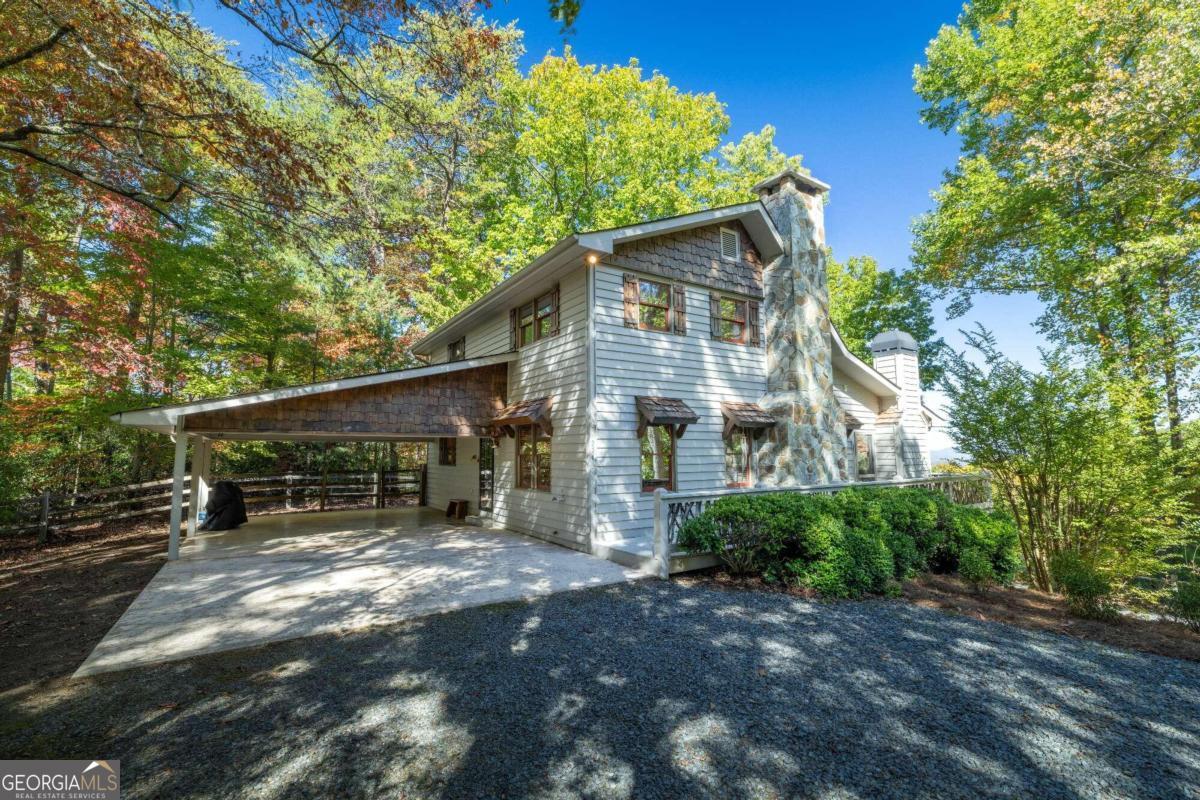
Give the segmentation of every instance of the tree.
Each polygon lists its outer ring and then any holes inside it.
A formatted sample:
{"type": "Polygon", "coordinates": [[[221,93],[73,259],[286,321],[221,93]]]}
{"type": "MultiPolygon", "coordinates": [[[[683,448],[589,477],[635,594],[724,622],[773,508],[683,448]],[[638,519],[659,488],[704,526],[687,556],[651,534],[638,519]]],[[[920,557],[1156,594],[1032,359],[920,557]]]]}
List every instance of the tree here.
{"type": "Polygon", "coordinates": [[[928,104],[921,115],[928,125],[961,136],[962,156],[935,196],[936,208],[917,222],[914,261],[931,285],[957,295],[957,309],[964,309],[972,292],[1035,292],[1048,306],[1040,325],[1045,333],[1087,355],[1117,384],[1127,388],[1126,401],[1136,404],[1141,434],[1150,441],[1164,425],[1173,451],[1182,451],[1181,425],[1195,397],[1192,381],[1200,356],[1200,220],[1195,211],[1200,195],[1200,95],[1192,89],[1200,80],[1200,5],[1172,0],[986,0],[966,6],[955,27],[945,26],[928,48],[926,65],[915,70],[916,90],[928,104]]]}
{"type": "Polygon", "coordinates": [[[920,376],[923,389],[933,388],[942,376],[945,342],[939,337],[935,338],[934,320],[930,302],[919,282],[909,275],[880,270],[875,259],[869,256],[853,256],[843,263],[831,258],[827,263],[831,319],[850,350],[869,364],[872,359],[869,342],[877,333],[893,329],[900,329],[913,335],[920,347],[920,376]]]}
{"type": "Polygon", "coordinates": [[[950,399],[950,431],[959,449],[992,475],[1002,503],[1017,522],[1024,562],[1031,580],[1044,591],[1055,589],[1049,568],[1050,558],[1067,550],[1098,560],[1120,580],[1157,572],[1161,552],[1181,536],[1187,511],[1182,501],[1181,481],[1173,476],[1156,449],[1138,437],[1131,409],[1112,403],[1107,379],[1094,369],[1076,369],[1060,354],[1046,354],[1041,372],[1033,372],[1001,356],[990,334],[981,328],[968,336],[968,343],[980,354],[982,364],[957,354],[948,359],[943,387],[950,399]]]}
{"type": "Polygon", "coordinates": [[[478,202],[450,220],[456,247],[448,248],[446,258],[432,262],[429,279],[417,302],[422,317],[436,325],[571,232],[611,227],[752,199],[751,186],[787,166],[800,169],[800,157],[787,157],[774,144],[774,130],[769,126],[734,143],[720,144],[730,125],[722,105],[713,95],[683,93],[660,73],[645,78],[636,59],[624,66],[600,67],[581,64],[569,49],[561,56],[548,56],[522,76],[513,70],[505,79],[494,117],[495,131],[480,162],[480,173],[471,186],[478,202]]]}

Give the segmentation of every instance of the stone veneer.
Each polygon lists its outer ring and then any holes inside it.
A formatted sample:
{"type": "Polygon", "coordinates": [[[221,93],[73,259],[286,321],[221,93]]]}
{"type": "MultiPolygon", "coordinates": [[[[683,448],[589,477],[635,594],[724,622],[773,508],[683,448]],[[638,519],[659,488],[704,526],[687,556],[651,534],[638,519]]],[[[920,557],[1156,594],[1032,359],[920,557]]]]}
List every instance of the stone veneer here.
{"type": "Polygon", "coordinates": [[[767,352],[767,392],[760,404],[779,421],[758,453],[763,483],[780,486],[837,482],[850,479],[844,412],[833,392],[832,346],[823,215],[824,185],[790,170],[755,187],[784,242],[784,255],[764,270],[765,343],[767,352]]]}

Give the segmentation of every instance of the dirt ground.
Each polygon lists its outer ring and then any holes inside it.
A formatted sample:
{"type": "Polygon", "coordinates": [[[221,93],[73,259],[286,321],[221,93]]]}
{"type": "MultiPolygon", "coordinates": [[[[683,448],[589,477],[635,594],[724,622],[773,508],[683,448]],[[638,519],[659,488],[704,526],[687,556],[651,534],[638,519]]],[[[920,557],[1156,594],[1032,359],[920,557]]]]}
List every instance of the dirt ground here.
{"type": "Polygon", "coordinates": [[[1200,662],[1200,635],[1179,624],[1167,621],[1156,621],[1125,616],[1111,623],[1070,616],[1063,598],[1028,588],[996,587],[976,596],[960,579],[943,575],[926,575],[905,583],[904,598],[916,604],[978,619],[997,621],[1028,629],[1048,631],[1100,642],[1114,646],[1200,662]]]}
{"type": "Polygon", "coordinates": [[[167,525],[161,521],[148,521],[133,525],[126,524],[74,534],[61,534],[45,548],[11,544],[0,552],[0,653],[0,691],[36,680],[69,676],[93,649],[165,561],[167,525]]]}
{"type": "MultiPolygon", "coordinates": [[[[1070,615],[1062,598],[1028,588],[994,587],[979,596],[955,576],[928,574],[904,583],[902,599],[917,605],[983,620],[1000,622],[1027,629],[1052,632],[1091,640],[1118,647],[1200,662],[1200,635],[1177,623],[1123,617],[1114,622],[1086,620],[1070,615]]],[[[817,597],[811,590],[767,583],[756,577],[732,576],[718,569],[675,578],[682,583],[706,584],[732,590],[766,591],[808,598],[817,597]]]]}

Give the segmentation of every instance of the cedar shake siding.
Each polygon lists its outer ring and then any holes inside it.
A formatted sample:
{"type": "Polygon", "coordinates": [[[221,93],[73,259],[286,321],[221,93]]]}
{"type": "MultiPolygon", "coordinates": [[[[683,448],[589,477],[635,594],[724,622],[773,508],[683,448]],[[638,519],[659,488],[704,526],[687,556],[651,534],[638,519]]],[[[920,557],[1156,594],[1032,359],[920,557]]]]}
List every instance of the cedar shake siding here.
{"type": "Polygon", "coordinates": [[[615,246],[613,254],[604,258],[605,263],[620,268],[661,277],[671,281],[681,281],[756,298],[763,297],[762,265],[758,254],[745,227],[738,220],[719,225],[713,225],[639,240],[615,246]],[[739,260],[733,261],[721,258],[720,231],[722,227],[737,231],[741,249],[739,260]]]}
{"type": "Polygon", "coordinates": [[[478,436],[490,434],[492,417],[506,404],[508,365],[499,364],[445,374],[404,380],[351,389],[195,414],[186,418],[186,431],[276,432],[285,433],[478,436]]]}

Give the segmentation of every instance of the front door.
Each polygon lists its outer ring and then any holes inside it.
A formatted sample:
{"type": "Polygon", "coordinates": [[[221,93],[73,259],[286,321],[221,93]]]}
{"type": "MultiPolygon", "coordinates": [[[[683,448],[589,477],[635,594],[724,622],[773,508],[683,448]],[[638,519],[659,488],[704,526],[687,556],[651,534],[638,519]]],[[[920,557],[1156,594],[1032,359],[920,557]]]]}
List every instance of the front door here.
{"type": "Polygon", "coordinates": [[[480,438],[479,443],[479,512],[491,512],[493,508],[494,462],[494,440],[490,438],[480,438]]]}

